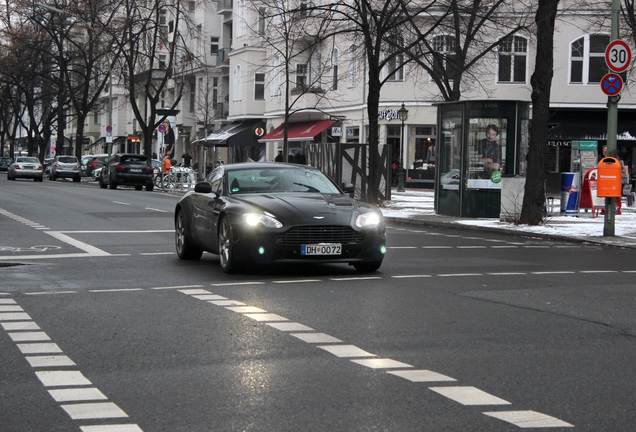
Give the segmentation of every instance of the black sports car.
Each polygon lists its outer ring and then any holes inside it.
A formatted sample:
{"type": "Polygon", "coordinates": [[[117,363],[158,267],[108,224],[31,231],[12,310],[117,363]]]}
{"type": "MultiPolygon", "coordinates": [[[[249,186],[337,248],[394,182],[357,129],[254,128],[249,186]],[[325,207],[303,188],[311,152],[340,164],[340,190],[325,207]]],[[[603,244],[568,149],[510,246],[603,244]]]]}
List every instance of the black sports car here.
{"type": "Polygon", "coordinates": [[[348,263],[360,271],[375,271],[380,267],[385,253],[385,223],[381,212],[371,205],[356,201],[345,194],[353,191],[353,184],[343,183],[342,190],[319,170],[308,166],[280,163],[242,163],[219,166],[177,203],[174,216],[176,250],[180,259],[199,259],[204,251],[218,254],[223,272],[234,272],[249,264],[288,263],[348,263]]]}

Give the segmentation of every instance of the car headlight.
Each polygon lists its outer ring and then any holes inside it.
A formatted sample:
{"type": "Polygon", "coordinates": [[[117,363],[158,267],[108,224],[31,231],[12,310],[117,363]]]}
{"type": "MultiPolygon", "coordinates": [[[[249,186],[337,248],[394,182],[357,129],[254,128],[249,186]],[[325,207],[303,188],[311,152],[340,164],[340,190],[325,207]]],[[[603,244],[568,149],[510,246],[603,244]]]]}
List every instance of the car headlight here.
{"type": "Polygon", "coordinates": [[[371,228],[376,227],[380,225],[382,221],[382,215],[375,211],[369,211],[358,216],[355,222],[356,226],[362,228],[371,228]]]}
{"type": "Polygon", "coordinates": [[[263,213],[247,213],[243,214],[243,221],[247,227],[252,227],[277,228],[280,228],[284,225],[279,221],[270,213],[265,212],[263,213]]]}

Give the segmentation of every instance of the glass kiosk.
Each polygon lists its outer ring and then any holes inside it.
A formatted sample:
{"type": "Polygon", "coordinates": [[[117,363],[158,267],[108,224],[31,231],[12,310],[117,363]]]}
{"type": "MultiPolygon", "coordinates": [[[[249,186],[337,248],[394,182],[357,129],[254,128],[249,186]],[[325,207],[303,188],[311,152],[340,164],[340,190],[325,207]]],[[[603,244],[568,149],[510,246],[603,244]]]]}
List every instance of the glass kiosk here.
{"type": "Polygon", "coordinates": [[[439,129],[436,181],[435,207],[436,213],[444,215],[477,218],[499,218],[500,212],[502,178],[512,176],[525,176],[529,121],[529,102],[517,101],[485,100],[481,101],[451,102],[438,104],[438,131],[439,129]]]}

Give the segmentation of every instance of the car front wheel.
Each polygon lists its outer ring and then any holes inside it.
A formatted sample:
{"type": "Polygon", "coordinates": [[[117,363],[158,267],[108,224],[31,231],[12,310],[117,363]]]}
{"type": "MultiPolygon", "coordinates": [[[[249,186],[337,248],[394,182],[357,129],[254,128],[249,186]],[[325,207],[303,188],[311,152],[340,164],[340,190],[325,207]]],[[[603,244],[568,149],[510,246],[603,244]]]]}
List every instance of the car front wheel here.
{"type": "Polygon", "coordinates": [[[237,267],[236,260],[234,254],[234,243],[231,225],[229,220],[226,216],[222,220],[218,236],[218,242],[220,263],[222,270],[226,273],[232,273],[236,271],[237,267]]]}
{"type": "Polygon", "coordinates": [[[380,267],[382,263],[382,261],[369,261],[371,262],[366,262],[354,263],[353,266],[357,271],[364,272],[373,272],[377,271],[380,267]]]}
{"type": "Polygon", "coordinates": [[[196,260],[200,258],[202,254],[202,250],[196,247],[194,247],[188,235],[186,226],[185,217],[183,210],[179,210],[175,222],[175,244],[178,257],[184,260],[196,260]]]}

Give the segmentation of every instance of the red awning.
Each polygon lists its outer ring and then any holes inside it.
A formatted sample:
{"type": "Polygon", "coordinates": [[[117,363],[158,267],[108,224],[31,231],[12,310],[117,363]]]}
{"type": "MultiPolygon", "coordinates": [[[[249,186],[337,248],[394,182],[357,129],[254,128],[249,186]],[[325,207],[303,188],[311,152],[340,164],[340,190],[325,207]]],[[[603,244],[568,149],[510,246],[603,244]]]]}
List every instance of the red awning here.
{"type": "MultiPolygon", "coordinates": [[[[300,141],[311,140],[337,121],[331,120],[320,120],[318,121],[310,121],[294,123],[288,123],[288,141],[300,141]]],[[[284,139],[284,123],[276,128],[270,133],[259,139],[259,141],[278,141],[284,139]]]]}

